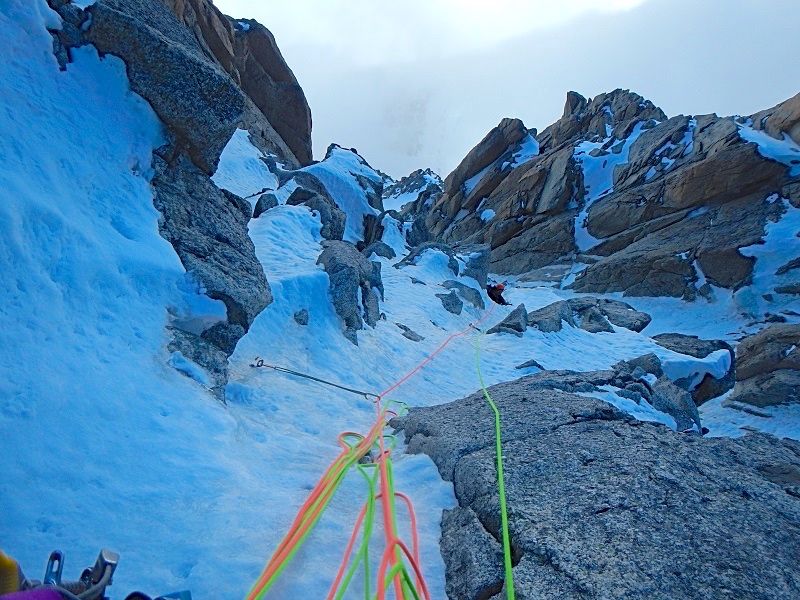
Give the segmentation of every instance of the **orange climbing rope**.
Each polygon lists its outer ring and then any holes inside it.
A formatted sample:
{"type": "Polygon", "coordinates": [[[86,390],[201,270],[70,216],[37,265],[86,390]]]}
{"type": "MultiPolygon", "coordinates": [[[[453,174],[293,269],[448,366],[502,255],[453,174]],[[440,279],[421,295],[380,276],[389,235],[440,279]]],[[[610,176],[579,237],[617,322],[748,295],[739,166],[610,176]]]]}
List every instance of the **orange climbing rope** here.
{"type": "MultiPolygon", "coordinates": [[[[344,558],[328,598],[338,597],[336,591],[340,584],[359,529],[369,509],[369,504],[373,499],[381,501],[386,545],[378,574],[377,599],[384,600],[386,591],[393,582],[397,600],[407,598],[405,592],[407,588],[416,600],[420,598],[403,563],[403,555],[407,558],[414,572],[416,584],[426,600],[431,598],[419,566],[419,546],[415,517],[411,500],[405,495],[393,490],[390,460],[391,448],[387,450],[381,432],[388,420],[387,415],[398,416],[397,412],[388,409],[393,400],[382,406],[382,400],[418,372],[455,338],[466,334],[490,316],[494,309],[494,305],[485,315],[462,331],[451,335],[432,353],[411,371],[375,398],[377,413],[376,421],[366,436],[351,432],[340,433],[339,440],[342,450],[313,489],[289,529],[260,576],[247,595],[245,600],[260,600],[290,561],[321,516],[349,469],[368,453],[377,441],[380,451],[377,461],[380,478],[380,493],[372,495],[362,510],[346,550],[344,558]],[[397,535],[394,506],[395,497],[401,498],[408,505],[413,538],[413,553],[397,535]]],[[[328,382],[310,377],[323,383],[328,382]]]]}

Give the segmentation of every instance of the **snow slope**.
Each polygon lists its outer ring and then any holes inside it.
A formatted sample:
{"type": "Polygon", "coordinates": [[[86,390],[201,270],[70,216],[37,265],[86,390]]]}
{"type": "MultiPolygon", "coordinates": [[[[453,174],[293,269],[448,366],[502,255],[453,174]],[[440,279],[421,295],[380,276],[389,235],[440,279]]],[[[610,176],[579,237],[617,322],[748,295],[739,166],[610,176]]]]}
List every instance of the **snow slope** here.
{"type": "MultiPolygon", "coordinates": [[[[278,544],[310,490],[338,452],[337,435],[346,430],[366,432],[374,420],[374,406],[368,399],[304,379],[250,366],[256,355],[268,362],[367,391],[380,392],[412,369],[449,337],[487,314],[467,303],[459,316],[446,312],[437,296],[447,278],[480,289],[472,279],[453,276],[442,253],[426,252],[416,265],[398,269],[381,257],[386,319],[359,333],[358,347],[345,339],[328,297],[328,277],[316,262],[320,249],[320,220],[303,206],[277,206],[250,223],[250,232],[275,300],[255,321],[231,358],[227,405],[219,404],[205,389],[202,372],[166,352],[165,324],[171,322],[203,324],[221,318],[220,306],[200,295],[169,244],[158,236],[158,220],[148,183],[151,152],[163,139],[159,123],[147,104],[128,90],[123,63],[113,57],[99,58],[89,46],[76,51],[66,72],[59,72],[45,27],[59,24],[43,0],[5,0],[0,6],[2,32],[0,181],[6,194],[0,208],[0,269],[5,279],[0,291],[0,428],[0,527],[3,550],[18,559],[28,575],[39,577],[49,552],[57,547],[67,553],[65,577],[76,578],[104,546],[123,556],[109,595],[116,600],[137,588],[153,595],[190,588],[196,598],[243,598],[278,544]],[[420,343],[406,339],[399,323],[425,337],[420,343]],[[298,325],[293,316],[300,309],[309,310],[309,325],[298,325]],[[186,377],[169,365],[171,361],[196,378],[186,377]]],[[[498,334],[481,338],[481,369],[487,386],[536,371],[514,367],[535,357],[545,368],[587,370],[607,368],[619,360],[655,351],[675,373],[700,373],[724,368],[721,355],[699,362],[656,346],[647,336],[626,330],[596,334],[568,327],[557,333],[526,332],[522,338],[498,334]]],[[[320,598],[326,595],[365,493],[361,477],[352,472],[313,533],[267,598],[320,598]]],[[[440,510],[455,505],[452,491],[427,457],[405,455],[401,443],[394,455],[396,487],[412,497],[419,521],[423,567],[433,598],[444,598],[443,563],[438,549],[440,510]]],[[[474,366],[476,334],[459,337],[390,397],[413,406],[447,402],[474,392],[479,386],[474,366]]],[[[244,134],[237,132],[223,155],[215,181],[243,197],[278,184],[244,134]]],[[[312,167],[339,201],[350,202],[349,233],[357,237],[356,219],[368,210],[352,183],[365,166],[345,150],[312,167]]],[[[506,298],[533,311],[571,293],[511,283],[506,298]]],[[[716,407],[706,413],[712,430],[732,434],[769,420],[716,407]]],[[[701,326],[701,310],[669,329],[679,317],[670,300],[647,300],[664,329],[682,331],[701,326]]],[[[389,243],[398,251],[405,249],[398,227],[391,226],[389,243]]],[[[510,308],[496,306],[482,330],[502,319],[510,308]]],[[[669,422],[643,405],[640,416],[669,422]]],[[[735,315],[728,304],[718,307],[720,320],[735,315]]],[[[358,577],[348,597],[360,597],[358,577]]],[[[612,388],[600,395],[622,402],[612,388]]]]}

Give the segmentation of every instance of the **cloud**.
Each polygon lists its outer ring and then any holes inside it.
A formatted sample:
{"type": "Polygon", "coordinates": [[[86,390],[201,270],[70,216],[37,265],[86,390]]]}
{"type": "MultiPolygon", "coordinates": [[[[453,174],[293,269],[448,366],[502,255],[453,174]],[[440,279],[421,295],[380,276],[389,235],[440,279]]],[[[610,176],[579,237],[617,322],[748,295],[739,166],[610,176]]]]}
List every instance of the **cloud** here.
{"type": "Polygon", "coordinates": [[[481,138],[505,116],[519,117],[530,127],[543,128],[560,118],[567,90],[575,90],[588,97],[617,88],[631,89],[663,108],[667,114],[751,114],[788,98],[800,91],[800,62],[795,59],[796,22],[800,22],[800,2],[788,0],[648,0],[532,2],[509,0],[494,3],[456,0],[389,2],[347,0],[326,2],[294,1],[261,16],[253,13],[262,6],[239,1],[240,7],[225,8],[236,0],[216,0],[222,11],[241,17],[251,15],[272,29],[284,55],[304,88],[313,112],[315,157],[322,157],[329,142],[357,148],[372,165],[398,178],[417,168],[431,167],[446,176],[481,138]],[[602,5],[613,12],[597,12],[593,7],[602,5]],[[295,16],[289,27],[283,20],[295,16]],[[454,17],[455,5],[463,10],[454,17]]]}

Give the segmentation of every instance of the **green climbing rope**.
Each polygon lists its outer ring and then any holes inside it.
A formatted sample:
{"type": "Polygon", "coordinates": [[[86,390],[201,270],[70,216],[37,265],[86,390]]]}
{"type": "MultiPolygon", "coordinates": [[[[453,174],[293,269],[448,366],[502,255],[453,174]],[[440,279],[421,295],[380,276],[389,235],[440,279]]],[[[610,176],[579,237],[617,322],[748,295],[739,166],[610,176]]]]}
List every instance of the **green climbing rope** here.
{"type": "Polygon", "coordinates": [[[502,461],[502,452],[500,418],[499,411],[488,392],[485,386],[480,369],[480,339],[485,333],[481,332],[476,338],[476,367],[481,388],[486,399],[494,412],[496,445],[496,458],[498,482],[500,501],[504,558],[507,595],[508,600],[515,600],[514,590],[509,533],[504,479],[502,461]]]}

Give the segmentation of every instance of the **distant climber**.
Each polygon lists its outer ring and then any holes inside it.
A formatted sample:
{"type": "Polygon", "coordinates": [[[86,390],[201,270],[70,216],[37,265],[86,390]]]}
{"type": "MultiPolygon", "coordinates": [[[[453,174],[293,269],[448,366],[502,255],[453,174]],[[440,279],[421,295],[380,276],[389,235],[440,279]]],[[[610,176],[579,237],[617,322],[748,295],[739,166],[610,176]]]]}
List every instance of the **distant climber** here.
{"type": "Polygon", "coordinates": [[[499,283],[495,285],[489,284],[487,287],[487,293],[490,299],[496,303],[502,305],[512,305],[503,298],[502,293],[505,288],[504,284],[499,283]]]}

